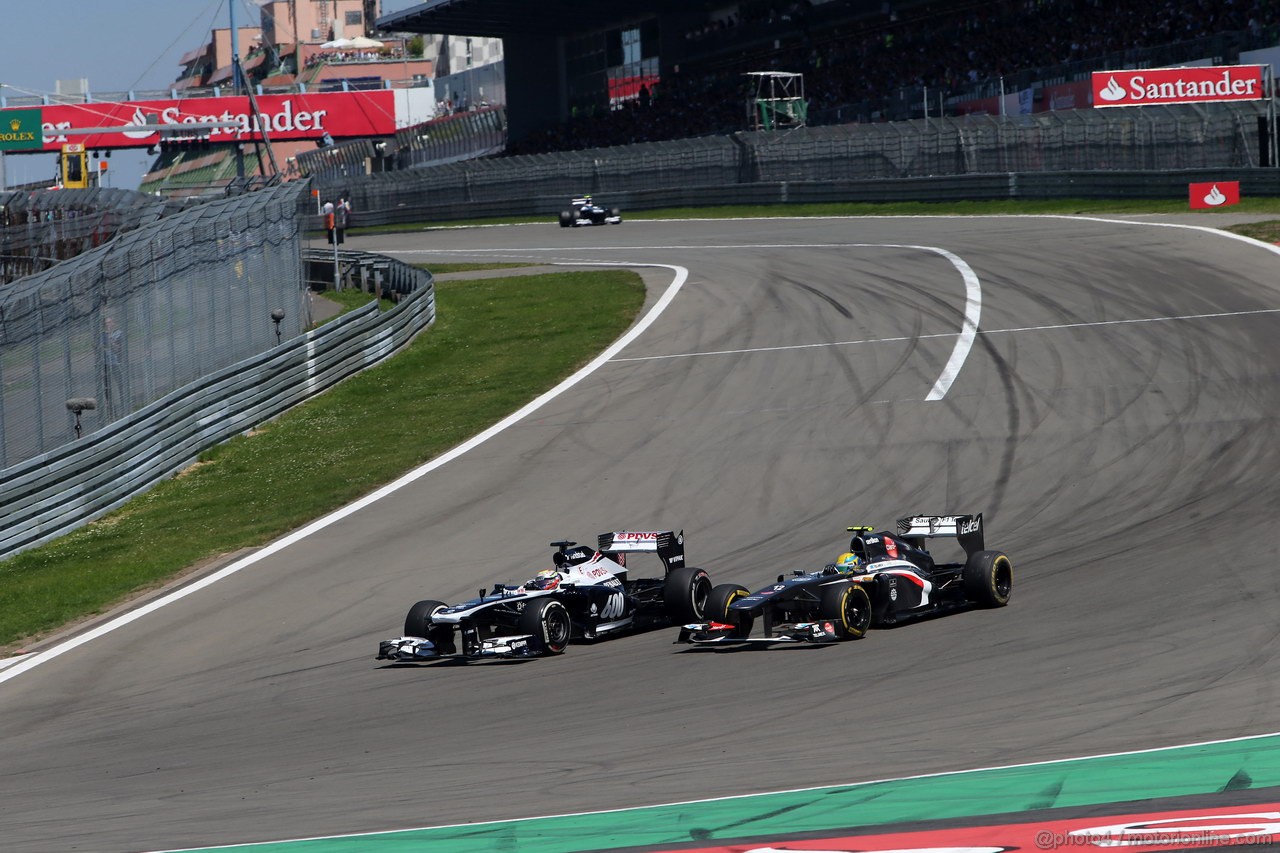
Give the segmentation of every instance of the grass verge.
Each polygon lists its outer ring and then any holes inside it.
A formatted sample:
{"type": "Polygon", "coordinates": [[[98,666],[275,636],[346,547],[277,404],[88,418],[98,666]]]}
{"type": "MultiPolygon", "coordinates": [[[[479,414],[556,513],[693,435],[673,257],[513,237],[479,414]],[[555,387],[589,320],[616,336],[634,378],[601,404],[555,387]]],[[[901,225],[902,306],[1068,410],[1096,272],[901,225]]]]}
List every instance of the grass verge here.
{"type": "Polygon", "coordinates": [[[160,586],[193,565],[214,556],[265,543],[364,494],[476,434],[551,387],[591,359],[630,326],[644,301],[641,278],[628,270],[608,270],[437,283],[437,322],[402,354],[347,381],[259,429],[209,450],[193,466],[95,523],[58,540],[0,563],[0,649],[54,630],[70,622],[102,612],[141,591],[160,586]]]}
{"type": "Polygon", "coordinates": [[[461,272],[500,270],[530,267],[531,263],[474,262],[476,263],[433,263],[425,266],[434,274],[445,274],[461,272]]]}

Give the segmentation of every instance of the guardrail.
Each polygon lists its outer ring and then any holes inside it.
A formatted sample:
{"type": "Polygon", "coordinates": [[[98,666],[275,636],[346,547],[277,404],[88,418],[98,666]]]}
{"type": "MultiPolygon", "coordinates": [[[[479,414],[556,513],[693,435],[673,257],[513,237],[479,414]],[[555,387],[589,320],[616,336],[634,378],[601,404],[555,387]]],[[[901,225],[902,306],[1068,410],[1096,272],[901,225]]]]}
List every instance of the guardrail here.
{"type": "Polygon", "coordinates": [[[356,289],[396,302],[416,291],[420,285],[419,278],[422,270],[395,261],[385,256],[365,252],[340,250],[337,255],[337,268],[335,276],[335,255],[332,249],[304,248],[302,254],[305,281],[312,290],[331,288],[335,290],[356,289]]]}
{"type": "Polygon", "coordinates": [[[434,281],[428,272],[384,259],[391,269],[402,267],[391,279],[406,290],[393,310],[382,313],[374,302],[332,322],[195,381],[96,432],[0,472],[0,504],[6,508],[0,527],[0,559],[55,538],[102,516],[193,462],[203,450],[267,421],[346,378],[393,355],[435,321],[434,281]]]}

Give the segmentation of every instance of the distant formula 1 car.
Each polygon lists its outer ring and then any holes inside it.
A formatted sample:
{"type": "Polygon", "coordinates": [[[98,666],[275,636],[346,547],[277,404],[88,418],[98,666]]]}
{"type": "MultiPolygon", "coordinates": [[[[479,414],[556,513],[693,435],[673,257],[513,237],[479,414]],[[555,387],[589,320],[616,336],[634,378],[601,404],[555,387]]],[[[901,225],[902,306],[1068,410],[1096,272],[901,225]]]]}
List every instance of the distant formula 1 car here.
{"type": "Polygon", "coordinates": [[[708,621],[682,626],[676,643],[727,644],[800,642],[819,643],[861,638],[872,625],[889,625],[917,616],[966,606],[1001,607],[1009,602],[1012,584],[1012,566],[1004,552],[985,550],[982,514],[950,516],[915,516],[898,520],[896,534],[865,527],[849,527],[853,535],[848,552],[822,570],[779,575],[776,582],[753,594],[737,583],[714,586],[707,603],[708,621]],[[929,538],[954,537],[965,552],[964,562],[937,564],[925,546],[929,538]],[[763,623],[763,637],[750,637],[756,619],[763,623]]]}
{"type": "Polygon", "coordinates": [[[705,605],[713,584],[701,568],[686,567],[682,533],[622,531],[600,534],[597,550],[569,541],[552,542],[554,567],[540,571],[533,579],[517,585],[494,584],[492,591],[453,607],[436,600],[419,601],[408,611],[403,636],[380,642],[377,659],[404,662],[424,662],[446,657],[466,659],[531,657],[564,653],[572,636],[593,639],[651,625],[678,624],[706,619],[705,605]],[[655,552],[665,569],[662,578],[632,578],[627,563],[629,553],[655,552]]]}
{"type": "Polygon", "coordinates": [[[595,204],[590,195],[571,199],[570,209],[561,212],[559,218],[560,227],[574,227],[594,225],[619,224],[622,220],[619,208],[606,209],[595,204]]]}

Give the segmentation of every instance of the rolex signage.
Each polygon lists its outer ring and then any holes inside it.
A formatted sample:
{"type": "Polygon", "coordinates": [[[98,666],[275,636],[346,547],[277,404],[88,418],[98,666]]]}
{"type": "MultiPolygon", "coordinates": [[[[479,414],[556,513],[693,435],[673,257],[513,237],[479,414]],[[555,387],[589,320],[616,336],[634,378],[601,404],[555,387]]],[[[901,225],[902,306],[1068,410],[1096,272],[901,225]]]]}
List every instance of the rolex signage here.
{"type": "Polygon", "coordinates": [[[0,151],[19,150],[38,150],[44,147],[42,128],[42,112],[40,108],[6,110],[0,116],[3,120],[0,124],[0,151]]]}

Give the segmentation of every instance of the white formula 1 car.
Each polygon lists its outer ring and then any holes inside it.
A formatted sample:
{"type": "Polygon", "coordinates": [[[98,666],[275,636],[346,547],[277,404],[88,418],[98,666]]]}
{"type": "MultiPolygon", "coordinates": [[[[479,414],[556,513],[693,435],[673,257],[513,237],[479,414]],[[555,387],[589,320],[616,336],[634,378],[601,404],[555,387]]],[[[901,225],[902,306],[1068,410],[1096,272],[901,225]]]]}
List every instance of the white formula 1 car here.
{"type": "Polygon", "coordinates": [[[559,216],[559,223],[561,227],[572,227],[613,224],[620,224],[622,220],[621,213],[618,208],[603,208],[594,203],[590,195],[573,198],[570,204],[570,209],[562,211],[559,216]]]}
{"type": "Polygon", "coordinates": [[[570,541],[554,542],[553,566],[520,584],[495,584],[489,592],[480,591],[479,597],[451,606],[435,599],[414,603],[405,620],[404,636],[380,642],[377,659],[414,663],[446,658],[475,659],[563,654],[572,637],[594,639],[645,627],[703,621],[712,584],[705,570],[685,566],[683,532],[620,531],[600,534],[596,550],[570,541]],[[639,552],[656,553],[664,570],[660,578],[632,578],[627,556],[639,552]]]}

